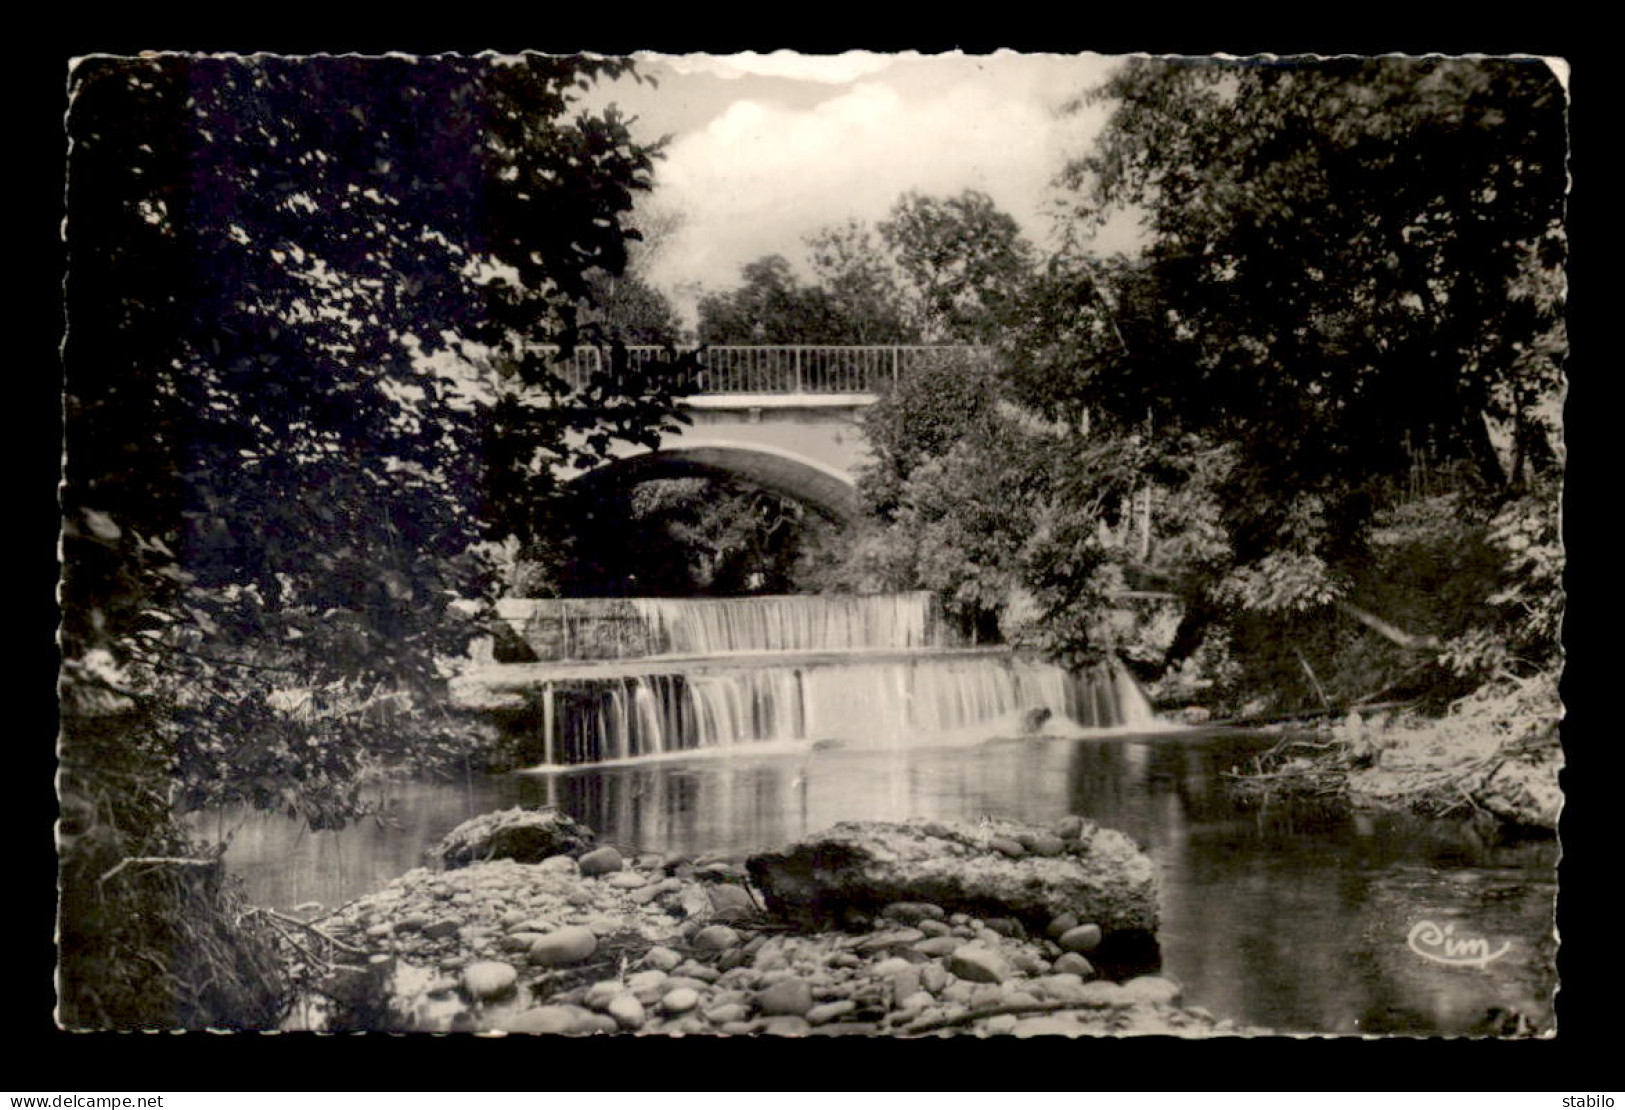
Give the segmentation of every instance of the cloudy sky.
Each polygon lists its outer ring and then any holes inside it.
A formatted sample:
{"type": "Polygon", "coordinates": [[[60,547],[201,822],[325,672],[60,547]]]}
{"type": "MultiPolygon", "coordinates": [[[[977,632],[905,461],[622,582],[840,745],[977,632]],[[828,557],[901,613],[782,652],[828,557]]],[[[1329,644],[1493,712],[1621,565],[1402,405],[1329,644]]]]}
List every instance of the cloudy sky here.
{"type": "Polygon", "coordinates": [[[1099,55],[1024,55],[1005,52],[989,56],[850,53],[826,57],[779,52],[770,55],[642,55],[638,71],[658,85],[619,81],[594,94],[593,106],[612,103],[634,118],[633,132],[641,141],[670,136],[651,202],[658,211],[677,216],[676,229],[654,258],[647,275],[690,314],[698,291],[732,288],[742,264],[773,252],[800,262],[806,235],[851,217],[877,222],[908,188],[943,196],[971,187],[988,193],[1041,246],[1049,240],[1049,220],[1044,216],[1049,183],[1064,160],[1086,146],[1104,118],[1099,108],[1063,115],[1059,105],[1103,81],[1119,62],[1099,55]]]}

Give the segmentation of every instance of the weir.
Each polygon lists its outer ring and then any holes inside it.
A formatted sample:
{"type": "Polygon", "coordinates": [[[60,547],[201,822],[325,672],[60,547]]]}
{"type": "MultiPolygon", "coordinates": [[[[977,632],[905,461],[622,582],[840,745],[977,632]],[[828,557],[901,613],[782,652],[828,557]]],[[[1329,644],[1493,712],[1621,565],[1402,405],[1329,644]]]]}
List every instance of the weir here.
{"type": "Polygon", "coordinates": [[[487,666],[477,675],[480,688],[500,699],[505,726],[521,750],[543,768],[781,746],[823,745],[866,748],[979,741],[1002,737],[1152,728],[1155,716],[1132,678],[1115,659],[1073,672],[999,648],[970,648],[956,642],[926,593],[865,596],[796,596],[711,599],[563,599],[504,603],[504,620],[540,662],[487,666]]]}

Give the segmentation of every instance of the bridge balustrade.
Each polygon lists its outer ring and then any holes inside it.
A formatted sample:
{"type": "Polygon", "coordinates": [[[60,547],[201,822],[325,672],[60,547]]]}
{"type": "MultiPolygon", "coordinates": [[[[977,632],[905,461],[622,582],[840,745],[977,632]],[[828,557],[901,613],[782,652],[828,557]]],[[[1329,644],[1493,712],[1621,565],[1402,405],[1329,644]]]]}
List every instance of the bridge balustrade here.
{"type": "MultiPolygon", "coordinates": [[[[707,395],[780,394],[854,395],[880,393],[921,361],[953,355],[978,359],[990,356],[987,347],[935,345],[889,346],[764,345],[720,345],[696,349],[700,366],[694,392],[707,395]]],[[[579,345],[563,362],[558,371],[575,390],[585,389],[592,375],[607,370],[611,351],[605,347],[579,345]]],[[[629,365],[636,368],[668,358],[668,349],[657,346],[629,346],[625,349],[629,365]]],[[[558,346],[537,345],[537,352],[559,354],[558,346]]]]}

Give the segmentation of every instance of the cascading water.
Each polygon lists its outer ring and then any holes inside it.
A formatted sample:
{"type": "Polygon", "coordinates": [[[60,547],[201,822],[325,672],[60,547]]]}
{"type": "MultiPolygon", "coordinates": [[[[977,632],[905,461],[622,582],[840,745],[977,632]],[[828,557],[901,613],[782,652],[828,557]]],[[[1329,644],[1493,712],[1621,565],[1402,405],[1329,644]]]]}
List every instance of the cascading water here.
{"type": "Polygon", "coordinates": [[[528,707],[516,726],[544,765],[557,767],[759,745],[826,742],[863,747],[1101,729],[1144,729],[1155,724],[1150,706],[1122,665],[1113,660],[1074,672],[995,649],[967,649],[949,644],[926,593],[863,597],[772,597],[688,600],[640,599],[631,602],[660,653],[610,666],[543,665],[526,679],[522,692],[528,707]],[[728,655],[757,656],[730,663],[728,655]]]}
{"type": "Polygon", "coordinates": [[[866,596],[827,596],[803,595],[708,599],[635,599],[632,603],[651,634],[651,640],[672,655],[706,655],[758,652],[904,650],[945,646],[932,618],[931,594],[924,592],[866,596]]]}

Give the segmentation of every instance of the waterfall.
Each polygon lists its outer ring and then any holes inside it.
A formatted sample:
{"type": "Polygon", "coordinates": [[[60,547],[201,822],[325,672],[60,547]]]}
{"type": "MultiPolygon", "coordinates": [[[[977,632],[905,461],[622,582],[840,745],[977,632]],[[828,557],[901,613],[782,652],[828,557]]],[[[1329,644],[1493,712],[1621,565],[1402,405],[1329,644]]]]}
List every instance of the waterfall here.
{"type": "Polygon", "coordinates": [[[634,599],[632,603],[654,642],[667,654],[704,656],[753,652],[903,650],[945,646],[940,629],[932,619],[932,599],[928,591],[874,596],[804,595],[708,599],[634,599]]]}
{"type": "Polygon", "coordinates": [[[1153,728],[1156,718],[1131,675],[1115,660],[1074,671],[999,650],[958,648],[947,644],[927,593],[870,597],[765,597],[730,599],[631,599],[651,643],[664,650],[596,672],[541,664],[545,677],[528,686],[527,745],[545,765],[564,766],[761,746],[830,742],[860,748],[979,740],[1035,734],[1076,735],[1092,730],[1153,728]],[[728,655],[776,656],[728,663],[728,655]]]}

